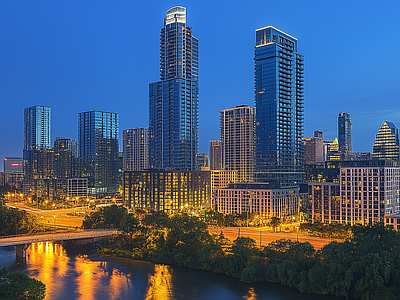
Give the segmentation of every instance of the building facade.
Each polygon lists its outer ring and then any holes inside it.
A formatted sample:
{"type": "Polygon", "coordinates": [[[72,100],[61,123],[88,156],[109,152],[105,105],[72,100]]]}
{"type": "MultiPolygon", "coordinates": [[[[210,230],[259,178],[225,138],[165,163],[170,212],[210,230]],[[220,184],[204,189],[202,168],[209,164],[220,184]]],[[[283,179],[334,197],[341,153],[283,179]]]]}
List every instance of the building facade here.
{"type": "Polygon", "coordinates": [[[259,215],[263,218],[270,218],[274,216],[281,218],[290,217],[296,215],[299,210],[299,187],[290,187],[278,188],[278,185],[272,187],[267,183],[237,183],[231,184],[226,188],[215,190],[215,205],[218,212],[229,214],[239,214],[247,212],[251,213],[255,213],[259,215]]]}
{"type": "Polygon", "coordinates": [[[307,209],[309,217],[309,221],[313,222],[317,221],[325,223],[331,223],[340,222],[340,182],[309,182],[308,185],[308,202],[305,208],[307,209]]]}
{"type": "Polygon", "coordinates": [[[193,210],[210,207],[211,201],[211,171],[170,171],[148,170],[146,171],[125,171],[123,181],[124,201],[126,206],[130,209],[137,208],[149,210],[164,211],[184,211],[193,210]]]}
{"type": "Polygon", "coordinates": [[[51,147],[51,108],[47,106],[37,106],[39,105],[30,107],[24,109],[24,150],[43,149],[47,149],[51,147]]]}
{"type": "Polygon", "coordinates": [[[54,150],[58,151],[62,150],[66,150],[70,152],[72,157],[78,157],[78,141],[63,137],[56,137],[55,141],[54,142],[54,150]]]}
{"type": "Polygon", "coordinates": [[[339,151],[343,154],[352,152],[352,132],[351,134],[352,127],[351,118],[349,113],[342,112],[344,113],[339,113],[338,118],[338,139],[339,151]]]}
{"type": "Polygon", "coordinates": [[[221,156],[221,145],[220,140],[212,140],[210,141],[209,142],[209,151],[210,165],[210,169],[213,170],[220,170],[222,169],[221,156]]]}
{"type": "Polygon", "coordinates": [[[160,37],[160,81],[149,84],[149,162],[151,168],[177,170],[193,170],[197,167],[195,159],[198,151],[198,39],[192,35],[192,28],[186,24],[186,8],[178,6],[172,8],[167,11],[160,37]]]}
{"type": "Polygon", "coordinates": [[[256,180],[260,182],[271,179],[278,180],[281,185],[295,185],[303,180],[304,172],[304,147],[303,143],[304,129],[304,56],[298,53],[298,43],[297,39],[269,25],[269,27],[256,30],[255,63],[255,75],[256,137],[256,180]]]}
{"type": "Polygon", "coordinates": [[[384,122],[379,130],[378,134],[376,136],[375,142],[373,148],[373,158],[377,159],[392,160],[399,160],[399,141],[398,130],[393,122],[384,121],[384,122]]]}
{"type": "Polygon", "coordinates": [[[340,197],[340,222],[350,224],[354,224],[358,223],[365,224],[371,224],[383,221],[386,215],[394,214],[400,212],[400,167],[342,167],[340,171],[340,184],[341,188],[340,197]]]}
{"type": "Polygon", "coordinates": [[[201,153],[196,155],[196,169],[199,170],[202,168],[209,168],[209,159],[208,155],[204,153],[201,153]]]}
{"type": "Polygon", "coordinates": [[[220,128],[221,154],[222,170],[237,170],[239,182],[254,182],[254,157],[255,143],[254,138],[255,116],[255,111],[253,107],[243,105],[230,108],[220,111],[220,128]]]}
{"type": "Polygon", "coordinates": [[[119,115],[116,113],[96,111],[79,112],[78,121],[79,149],[80,158],[85,162],[82,162],[83,166],[82,175],[88,178],[89,194],[115,193],[118,189],[118,166],[119,144],[119,115]]]}
{"type": "Polygon", "coordinates": [[[23,173],[24,171],[24,167],[23,169],[24,163],[23,158],[7,157],[5,157],[4,160],[4,172],[7,173],[23,173]]]}
{"type": "Polygon", "coordinates": [[[144,170],[149,168],[149,139],[148,128],[135,128],[133,129],[129,129],[123,130],[123,171],[129,171],[144,170]]]}
{"type": "Polygon", "coordinates": [[[307,164],[311,164],[325,161],[324,156],[324,146],[323,135],[322,131],[314,131],[314,136],[310,138],[305,138],[305,163],[307,164]]]}

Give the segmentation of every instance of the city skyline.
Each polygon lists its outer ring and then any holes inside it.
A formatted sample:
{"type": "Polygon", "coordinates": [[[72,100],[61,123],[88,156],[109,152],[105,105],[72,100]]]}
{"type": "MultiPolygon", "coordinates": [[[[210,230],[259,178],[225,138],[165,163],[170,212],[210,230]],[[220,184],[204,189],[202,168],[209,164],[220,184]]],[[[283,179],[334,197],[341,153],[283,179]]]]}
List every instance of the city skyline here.
{"type": "MultiPolygon", "coordinates": [[[[377,130],[385,119],[399,125],[400,114],[391,110],[399,99],[398,75],[395,71],[400,64],[399,60],[389,60],[394,54],[398,42],[392,38],[399,22],[394,15],[396,2],[388,12],[385,6],[379,7],[366,3],[361,8],[355,4],[350,4],[344,13],[339,5],[324,5],[311,1],[303,9],[299,3],[291,6],[286,17],[266,15],[259,9],[242,12],[238,4],[228,8],[218,3],[213,4],[224,34],[217,33],[204,19],[209,9],[207,2],[200,4],[188,3],[179,4],[187,8],[190,24],[195,30],[195,36],[201,40],[200,50],[199,143],[199,153],[208,153],[208,142],[218,138],[218,111],[243,104],[254,106],[253,73],[254,62],[253,57],[255,30],[270,25],[299,38],[301,51],[305,58],[305,137],[311,137],[314,130],[322,130],[327,141],[336,138],[337,126],[336,118],[339,112],[351,113],[353,126],[353,152],[371,152],[377,130]],[[380,40],[390,40],[391,45],[383,50],[374,41],[378,35],[380,40]],[[222,54],[219,50],[233,41],[238,42],[222,54]],[[309,14],[313,15],[312,22],[298,23],[309,14]],[[369,43],[362,53],[358,53],[358,47],[364,43],[369,43]],[[238,22],[236,18],[240,11],[245,22],[238,22]],[[373,58],[365,64],[365,57],[373,58]],[[372,17],[375,26],[369,26],[372,17]]],[[[11,112],[2,118],[0,157],[21,157],[23,146],[23,109],[35,105],[51,106],[52,110],[52,142],[56,136],[78,139],[77,121],[79,112],[90,110],[112,111],[121,114],[120,137],[123,129],[148,126],[148,83],[157,78],[159,71],[159,31],[165,11],[179,3],[159,2],[150,6],[143,4],[97,5],[94,10],[91,4],[80,4],[77,10],[77,3],[36,5],[26,3],[23,7],[10,3],[1,3],[3,36],[4,43],[9,46],[2,50],[2,95],[3,110],[11,112]],[[135,9],[149,11],[142,16],[135,14],[135,9]],[[137,25],[142,21],[146,21],[146,26],[139,30],[137,25]],[[146,45],[141,51],[137,50],[141,44],[146,45]]],[[[263,9],[267,4],[257,4],[263,9]]]]}

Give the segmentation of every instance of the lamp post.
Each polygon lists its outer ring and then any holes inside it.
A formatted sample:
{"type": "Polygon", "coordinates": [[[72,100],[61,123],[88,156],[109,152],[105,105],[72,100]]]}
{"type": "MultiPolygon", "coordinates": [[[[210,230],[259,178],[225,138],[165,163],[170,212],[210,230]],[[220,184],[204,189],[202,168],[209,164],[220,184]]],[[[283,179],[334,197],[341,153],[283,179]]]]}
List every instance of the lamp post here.
{"type": "Polygon", "coordinates": [[[297,231],[297,242],[299,242],[299,226],[296,227],[297,231]]]}

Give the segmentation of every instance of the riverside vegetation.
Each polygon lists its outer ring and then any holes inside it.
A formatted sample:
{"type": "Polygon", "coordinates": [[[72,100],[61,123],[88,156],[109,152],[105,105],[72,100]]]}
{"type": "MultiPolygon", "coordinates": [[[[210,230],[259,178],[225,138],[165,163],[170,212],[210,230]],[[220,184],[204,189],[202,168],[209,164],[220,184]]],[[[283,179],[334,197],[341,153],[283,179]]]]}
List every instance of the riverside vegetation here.
{"type": "Polygon", "coordinates": [[[111,206],[88,215],[83,222],[84,228],[117,228],[124,232],[113,240],[106,240],[90,245],[92,249],[104,254],[121,256],[160,263],[170,264],[220,273],[237,278],[245,282],[272,282],[296,288],[301,292],[369,300],[400,299],[400,238],[398,233],[379,224],[372,226],[352,226],[350,236],[342,242],[333,241],[317,251],[309,242],[295,242],[284,239],[273,242],[262,248],[257,247],[255,242],[252,238],[240,237],[231,242],[222,235],[212,235],[208,232],[206,223],[197,218],[184,213],[169,215],[162,212],[155,212],[142,216],[141,222],[123,207],[111,206]]]}
{"type": "MultiPolygon", "coordinates": [[[[1,263],[0,266],[0,300],[12,300],[16,299],[37,300],[44,299],[46,294],[46,285],[40,281],[30,277],[24,273],[20,272],[9,272],[6,267],[1,268],[1,263]]],[[[42,230],[42,228],[36,218],[23,211],[7,208],[0,204],[0,236],[2,236],[38,232],[42,230]]]]}

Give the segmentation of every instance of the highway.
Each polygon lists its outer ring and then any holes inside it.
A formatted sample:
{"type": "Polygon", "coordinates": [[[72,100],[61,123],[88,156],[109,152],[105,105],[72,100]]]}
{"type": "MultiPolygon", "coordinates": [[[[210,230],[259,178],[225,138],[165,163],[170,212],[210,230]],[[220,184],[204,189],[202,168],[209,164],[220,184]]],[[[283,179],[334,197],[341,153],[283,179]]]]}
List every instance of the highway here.
{"type": "Polygon", "coordinates": [[[29,213],[37,215],[43,225],[52,225],[70,227],[81,227],[84,217],[85,208],[80,207],[76,208],[63,209],[43,210],[28,206],[23,204],[18,204],[10,203],[5,206],[15,208],[29,212],[29,213]]]}
{"type": "MultiPolygon", "coordinates": [[[[254,228],[240,227],[240,237],[249,237],[255,240],[257,245],[260,246],[260,236],[261,238],[261,245],[264,246],[273,241],[280,239],[289,239],[293,241],[297,241],[297,233],[274,232],[268,228],[254,228]]],[[[299,242],[309,242],[313,245],[315,249],[321,249],[325,245],[332,241],[329,239],[314,237],[299,235],[298,238],[299,242]]],[[[209,232],[218,234],[223,233],[225,237],[231,240],[235,240],[238,236],[239,232],[239,227],[234,228],[228,227],[223,228],[209,228],[209,232]]]]}

